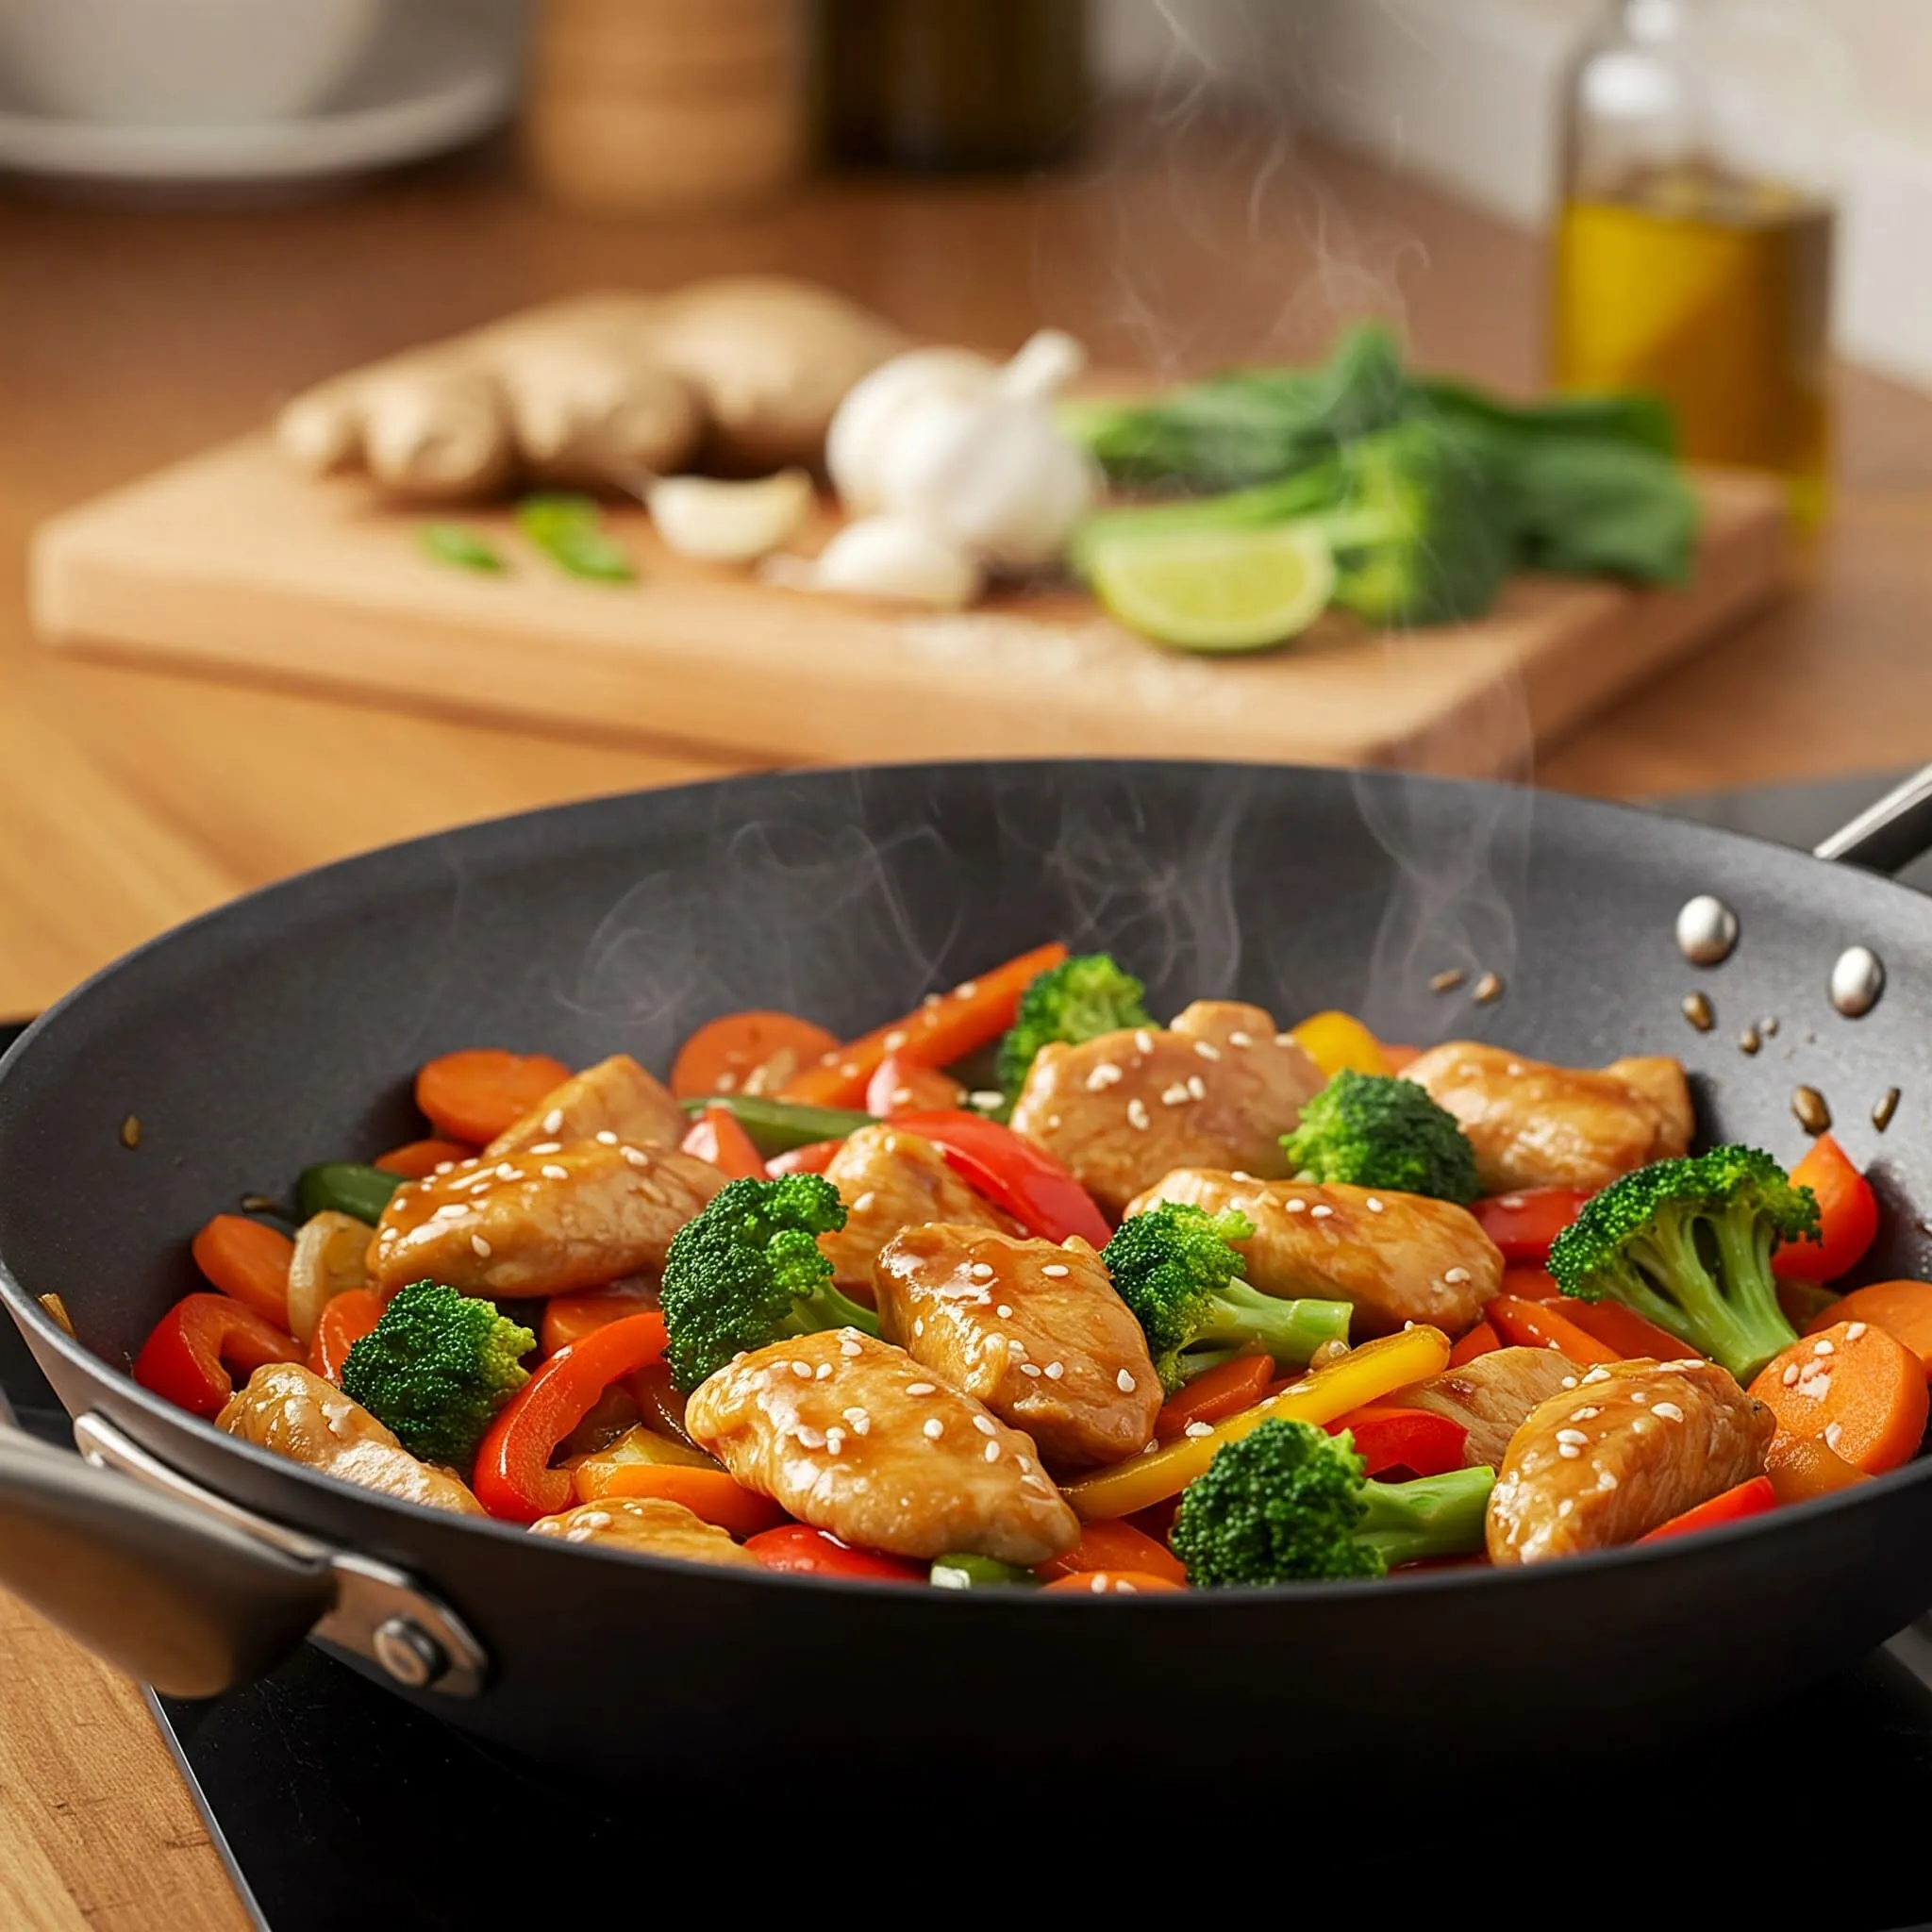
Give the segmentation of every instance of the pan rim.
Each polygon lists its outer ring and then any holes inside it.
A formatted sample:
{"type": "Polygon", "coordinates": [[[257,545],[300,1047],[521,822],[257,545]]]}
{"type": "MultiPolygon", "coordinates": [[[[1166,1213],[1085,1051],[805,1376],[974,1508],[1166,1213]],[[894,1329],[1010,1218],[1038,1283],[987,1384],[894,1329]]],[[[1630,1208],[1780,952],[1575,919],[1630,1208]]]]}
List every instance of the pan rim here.
{"type": "MultiPolygon", "coordinates": [[[[0,1058],[0,1082],[75,1006],[150,955],[210,928],[258,919],[324,879],[343,879],[473,840],[482,844],[536,823],[579,818],[590,822],[644,800],[675,799],[773,784],[853,785],[906,774],[1083,772],[1095,768],[1138,773],[1265,772],[1355,784],[1524,795],[1544,808],[1590,819],[1657,824],[1663,816],[1641,805],[1554,791],[1507,780],[1456,777],[1376,768],[1314,766],[1256,759],[1045,758],[918,759],[834,766],[779,766],[658,788],[615,791],[474,821],[405,839],[303,870],[248,891],[157,934],[87,976],[34,1020],[0,1058]]],[[[1093,1597],[1111,1604],[1293,1604],[1314,1591],[1324,1603],[1379,1599],[1394,1589],[1408,1593],[1532,1587],[1613,1566],[1693,1560],[1693,1553],[1781,1532],[1793,1520],[1867,1507],[1881,1497],[1932,1481],[1932,1454],[1838,1492],[1685,1539],[1601,1550],[1546,1564],[1455,1566],[1379,1578],[1093,1597]]],[[[215,1428],[211,1421],[167,1404],[113,1363],[70,1337],[19,1281],[0,1253],[0,1300],[10,1317],[90,1380],[107,1379],[117,1398],[169,1427],[181,1428],[263,1471],[353,1509],[370,1508],[528,1544],[528,1529],[486,1516],[458,1515],[332,1478],[215,1428]]],[[[544,1538],[553,1550],[601,1562],[615,1560],[689,1581],[695,1569],[730,1582],[877,1595],[878,1584],[773,1571],[723,1570],[635,1552],[544,1538]]],[[[1765,852],[1840,879],[1857,876],[1883,894],[1922,895],[1884,875],[1856,872],[1771,840],[1722,826],[1688,825],[1705,843],[1765,852]]],[[[1088,1602],[1085,1592],[928,1591],[929,1596],[1012,1607],[1055,1594],[1088,1602]]]]}

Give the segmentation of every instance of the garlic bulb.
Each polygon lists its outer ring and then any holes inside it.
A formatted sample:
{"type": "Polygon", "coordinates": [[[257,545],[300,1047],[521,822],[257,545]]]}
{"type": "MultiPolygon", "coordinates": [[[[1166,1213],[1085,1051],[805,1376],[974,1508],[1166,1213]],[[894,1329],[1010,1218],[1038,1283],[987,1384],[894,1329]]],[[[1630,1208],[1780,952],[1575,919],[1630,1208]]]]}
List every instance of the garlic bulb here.
{"type": "Polygon", "coordinates": [[[789,469],[754,481],[735,482],[692,475],[658,479],[646,489],[646,500],[657,532],[667,547],[681,556],[713,561],[752,561],[778,548],[798,527],[812,506],[810,477],[801,469],[789,469]]]}
{"type": "Polygon", "coordinates": [[[841,528],[813,561],[782,555],[766,559],[766,580],[784,587],[881,598],[944,608],[962,608],[977,596],[983,582],[979,567],[971,556],[916,521],[900,516],[879,515],[860,519],[841,528]]]}
{"type": "Polygon", "coordinates": [[[829,426],[825,449],[826,469],[843,506],[854,515],[869,514],[884,506],[880,460],[907,409],[933,394],[981,394],[998,375],[998,366],[986,357],[960,347],[930,347],[911,350],[891,358],[863,376],[844,396],[829,426]]]}

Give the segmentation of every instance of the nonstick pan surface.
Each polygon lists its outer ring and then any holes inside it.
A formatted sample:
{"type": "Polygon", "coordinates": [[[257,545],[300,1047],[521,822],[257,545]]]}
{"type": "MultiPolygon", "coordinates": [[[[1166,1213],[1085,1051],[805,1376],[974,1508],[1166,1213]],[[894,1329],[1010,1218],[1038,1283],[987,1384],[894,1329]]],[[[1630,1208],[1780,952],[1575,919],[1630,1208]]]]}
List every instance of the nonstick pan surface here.
{"type": "MultiPolygon", "coordinates": [[[[1801,1152],[1790,1098],[1800,1080],[1824,1092],[1888,1206],[1873,1274],[1924,1273],[1932,1177],[1924,1108],[1932,1093],[1932,903],[1878,878],[1734,836],[1602,804],[1461,782],[1297,769],[1077,761],[767,775],[571,807],[444,834],[305,875],[182,928],[110,969],[42,1019],[0,1067],[0,1292],[63,1400],[228,1505],[408,1574],[464,1619],[483,1651],[478,1695],[403,1690],[451,1721],[547,1757],[620,1775],[920,1764],[964,1777],[1026,1771],[1092,1788],[1136,1777],[1155,1707],[1176,1688],[1238,1690],[1249,1721],[1215,1748],[1223,1771],[1293,1780],[1290,1737],[1322,1740],[1307,1770],[1326,1777],[1405,1739],[1454,1740],[1461,1762],[1539,1750],[1557,1709],[1607,1749],[1746,1711],[1859,1656],[1932,1602],[1932,1463],[1737,1530],[1525,1572],[1447,1571],[1374,1585],[1093,1601],[874,1590],[719,1573],[551,1543],[389,1502],[249,1448],[143,1393],[124,1372],[152,1321],[194,1282],[185,1237],[245,1193],[282,1193],[302,1165],[407,1137],[411,1070],[433,1053],[486,1041],[585,1061],[622,1049],[662,1070],[682,1035],[711,1013],[751,1004],[792,1008],[851,1033],[1046,937],[1113,950],[1147,978],[1157,1012],[1211,993],[1256,999],[1286,1021],[1325,1006],[1357,1010],[1388,1038],[1484,1037],[1571,1064],[1672,1052],[1692,1069],[1704,1134],[1801,1152]],[[1742,939],[1725,965],[1693,970],[1673,938],[1677,908],[1706,891],[1736,908],[1742,939]],[[1825,995],[1832,960],[1856,941],[1882,956],[1890,983],[1869,1017],[1842,1019],[1825,995]],[[1868,1126],[1870,1105],[1893,1085],[1904,1096],[1888,1135],[1868,1126]],[[59,1291],[80,1336],[69,1342],[33,1300],[59,1291]],[[1718,1024],[1699,1033],[1681,1011],[1690,991],[1709,997],[1718,1024]],[[1778,1022],[1755,1057],[1739,1051],[1741,1027],[1778,1022]],[[1484,970],[1505,985],[1491,1005],[1469,997],[1484,970]],[[1439,995],[1429,975],[1459,965],[1471,978],[1439,995]]],[[[257,1576],[235,1524],[205,1551],[178,1518],[168,1536],[131,1530],[145,1492],[92,1472],[84,1491],[0,1455],[0,1525],[32,1520],[32,1575],[0,1534],[0,1574],[123,1659],[152,1670],[142,1632],[167,1623],[202,1690],[269,1663],[317,1614],[314,1555],[257,1576]]]]}

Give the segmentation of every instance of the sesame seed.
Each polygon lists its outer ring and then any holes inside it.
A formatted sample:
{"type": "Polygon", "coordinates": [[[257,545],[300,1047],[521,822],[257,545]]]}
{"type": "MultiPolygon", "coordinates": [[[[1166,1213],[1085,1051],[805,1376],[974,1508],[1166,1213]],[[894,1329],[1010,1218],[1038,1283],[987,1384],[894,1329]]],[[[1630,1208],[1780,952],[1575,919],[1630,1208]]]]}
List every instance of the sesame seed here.
{"type": "Polygon", "coordinates": [[[1118,1372],[1116,1379],[1117,1387],[1123,1393],[1131,1393],[1136,1390],[1137,1384],[1134,1376],[1127,1369],[1123,1368],[1118,1372]]]}
{"type": "Polygon", "coordinates": [[[555,1140],[543,1141],[533,1145],[525,1151],[536,1156],[542,1156],[559,1153],[563,1143],[555,1140]]]}
{"type": "Polygon", "coordinates": [[[619,1137],[613,1130],[607,1129],[598,1131],[594,1138],[599,1143],[609,1146],[616,1146],[619,1142],[619,1137]]]}
{"type": "Polygon", "coordinates": [[[1142,1056],[1151,1053],[1153,1049],[1153,1041],[1150,1032],[1144,1028],[1136,1030],[1134,1034],[1134,1042],[1137,1049],[1142,1056]]]}
{"type": "Polygon", "coordinates": [[[985,1444],[984,1453],[984,1460],[989,1463],[995,1463],[999,1458],[1000,1453],[1000,1444],[995,1441],[990,1441],[985,1444]]]}
{"type": "Polygon", "coordinates": [[[990,1111],[1000,1107],[1004,1103],[1005,1095],[1000,1090],[987,1090],[970,1091],[968,1097],[969,1104],[977,1110],[990,1111]]]}
{"type": "Polygon", "coordinates": [[[1835,1452],[1838,1448],[1842,1433],[1842,1424],[1837,1421],[1827,1425],[1822,1436],[1827,1448],[1835,1452]]]}
{"type": "Polygon", "coordinates": [[[808,1380],[812,1379],[812,1363],[793,1358],[790,1365],[794,1375],[801,1379],[808,1380]]]}
{"type": "Polygon", "coordinates": [[[923,1337],[924,1330],[924,1324],[923,1317],[915,1317],[913,1324],[913,1334],[915,1338],[923,1337]]]}
{"type": "Polygon", "coordinates": [[[1196,1421],[1187,1424],[1184,1433],[1188,1438],[1198,1438],[1208,1436],[1213,1433],[1212,1425],[1205,1422],[1196,1421]]]}
{"type": "Polygon", "coordinates": [[[1241,1048],[1251,1047],[1255,1042],[1252,1035],[1244,1030],[1231,1030],[1227,1037],[1231,1045],[1241,1048]]]}
{"type": "Polygon", "coordinates": [[[1574,1499],[1565,1498],[1558,1504],[1557,1514],[1559,1519],[1566,1518],[1573,1512],[1574,1506],[1574,1499]]]}
{"type": "Polygon", "coordinates": [[[1128,1102],[1126,1112],[1127,1118],[1131,1125],[1138,1130],[1147,1130],[1150,1125],[1150,1117],[1144,1102],[1137,1095],[1128,1102]]]}
{"type": "Polygon", "coordinates": [[[724,1094],[728,1094],[736,1091],[739,1085],[739,1074],[735,1070],[727,1069],[720,1073],[716,1083],[718,1091],[724,1094]]]}
{"type": "Polygon", "coordinates": [[[839,1070],[841,1076],[848,1079],[857,1077],[860,1070],[857,1063],[848,1062],[841,1065],[839,1070]]]}
{"type": "Polygon", "coordinates": [[[1558,1455],[1565,1459],[1577,1459],[1582,1452],[1580,1445],[1571,1442],[1559,1442],[1558,1447],[1558,1455]]]}
{"type": "Polygon", "coordinates": [[[558,1164],[546,1162],[541,1168],[540,1172],[544,1178],[557,1181],[569,1179],[569,1170],[558,1164]]]}
{"type": "Polygon", "coordinates": [[[1169,1107],[1188,1104],[1192,1097],[1188,1085],[1182,1082],[1176,1082],[1162,1091],[1161,1099],[1163,1104],[1169,1107]]]}
{"type": "Polygon", "coordinates": [[[934,1417],[926,1420],[923,1426],[923,1433],[929,1440],[938,1441],[943,1435],[943,1424],[940,1418],[934,1417]]]}
{"type": "Polygon", "coordinates": [[[1010,1305],[1001,1304],[996,1307],[995,1313],[1001,1319],[1010,1319],[1014,1312],[1013,1308],[1010,1305]]]}
{"type": "Polygon", "coordinates": [[[976,994],[978,988],[976,980],[968,980],[959,984],[955,990],[955,996],[961,999],[970,999],[976,994]]]}
{"type": "Polygon", "coordinates": [[[1096,1064],[1089,1074],[1086,1083],[1089,1091],[1098,1091],[1119,1082],[1124,1076],[1123,1069],[1116,1063],[1108,1061],[1096,1064]]]}
{"type": "Polygon", "coordinates": [[[996,1432],[996,1426],[991,1419],[984,1415],[975,1415],[973,1419],[974,1428],[983,1435],[992,1437],[996,1432]]]}
{"type": "Polygon", "coordinates": [[[825,1446],[827,1439],[824,1433],[812,1426],[801,1424],[796,1429],[797,1439],[802,1445],[809,1449],[818,1449],[825,1446]]]}
{"type": "Polygon", "coordinates": [[[895,1052],[906,1043],[908,1036],[904,1029],[894,1029],[885,1034],[882,1044],[888,1053],[895,1052]]]}
{"type": "Polygon", "coordinates": [[[1048,1116],[1046,1124],[1049,1129],[1058,1129],[1061,1124],[1061,1116],[1057,1113],[1048,1116]]]}
{"type": "Polygon", "coordinates": [[[821,1381],[829,1378],[833,1372],[833,1364],[829,1362],[822,1362],[817,1365],[814,1374],[814,1379],[821,1381]]]}
{"type": "Polygon", "coordinates": [[[1198,1074],[1190,1074],[1186,1083],[1188,1091],[1195,1101],[1204,1101],[1207,1094],[1205,1080],[1198,1074]]]}
{"type": "Polygon", "coordinates": [[[912,1396],[923,1396],[935,1393],[938,1386],[924,1380],[907,1385],[906,1393],[912,1396]]]}
{"type": "Polygon", "coordinates": [[[841,1411],[843,1420],[851,1426],[855,1433],[863,1434],[869,1427],[869,1412],[862,1407],[853,1407],[841,1411]]]}
{"type": "Polygon", "coordinates": [[[969,1274],[976,1280],[985,1281],[992,1278],[995,1272],[991,1264],[981,1261],[971,1264],[969,1274]]]}
{"type": "Polygon", "coordinates": [[[1681,1423],[1684,1419],[1684,1412],[1678,1405],[1669,1402],[1660,1402],[1654,1405],[1653,1413],[1668,1421],[1681,1423]]]}
{"type": "Polygon", "coordinates": [[[541,1123],[542,1131],[547,1134],[554,1135],[560,1133],[564,1124],[564,1115],[561,1108],[552,1108],[544,1116],[541,1123]]]}
{"type": "Polygon", "coordinates": [[[457,1164],[454,1160],[445,1160],[436,1164],[432,1172],[437,1176],[441,1176],[453,1172],[457,1164]]]}
{"type": "Polygon", "coordinates": [[[476,1257],[487,1258],[492,1254],[491,1245],[486,1238],[479,1233],[471,1235],[470,1244],[476,1257]]]}
{"type": "Polygon", "coordinates": [[[1291,1197],[1283,1205],[1286,1211],[1291,1213],[1308,1212],[1309,1204],[1306,1199],[1299,1197],[1291,1197]]]}
{"type": "Polygon", "coordinates": [[[828,1452],[836,1456],[842,1452],[845,1432],[834,1425],[825,1431],[825,1446],[828,1452]]]}
{"type": "Polygon", "coordinates": [[[1015,1457],[1016,1465],[1023,1474],[1030,1473],[1034,1466],[1029,1457],[1022,1454],[1015,1457]]]}
{"type": "Polygon", "coordinates": [[[1383,1212],[1385,1205],[1379,1197],[1370,1195],[1364,1203],[1369,1211],[1378,1213],[1383,1212]]]}
{"type": "Polygon", "coordinates": [[[1558,1442],[1579,1446],[1587,1446],[1589,1440],[1588,1435],[1583,1431],[1573,1428],[1564,1428],[1557,1431],[1556,1439],[1558,1442]]]}
{"type": "Polygon", "coordinates": [[[1586,1385],[1610,1379],[1607,1370],[1598,1365],[1588,1372],[1582,1379],[1586,1385]]]}
{"type": "Polygon", "coordinates": [[[1573,1411],[1571,1419],[1574,1422],[1594,1419],[1602,1412],[1596,1406],[1588,1405],[1573,1411]]]}
{"type": "Polygon", "coordinates": [[[1041,1371],[1039,1366],[1029,1362],[1023,1361],[1019,1366],[1022,1374],[1030,1377],[1040,1377],[1041,1371]]]}
{"type": "Polygon", "coordinates": [[[1061,1379],[1064,1374],[1064,1363],[1058,1361],[1048,1363],[1045,1367],[1045,1374],[1049,1379],[1058,1380],[1061,1379]]]}
{"type": "Polygon", "coordinates": [[[1567,1390],[1574,1390],[1577,1385],[1577,1379],[1574,1376],[1567,1376],[1562,1378],[1559,1386],[1567,1390]]]}
{"type": "Polygon", "coordinates": [[[841,1355],[847,1358],[857,1358],[862,1352],[862,1345],[855,1336],[847,1334],[841,1341],[841,1355]]]}
{"type": "Polygon", "coordinates": [[[1159,1446],[1157,1441],[1150,1440],[1143,1447],[1141,1452],[1142,1456],[1155,1454],[1159,1446]]]}
{"type": "Polygon", "coordinates": [[[432,1219],[441,1220],[464,1219],[472,1210],[468,1205],[460,1203],[450,1203],[440,1207],[434,1210],[432,1219]]]}
{"type": "Polygon", "coordinates": [[[516,1181],[523,1177],[522,1171],[509,1162],[506,1161],[498,1165],[495,1170],[496,1176],[503,1181],[516,1181]]]}
{"type": "Polygon", "coordinates": [[[1331,1217],[1334,1212],[1333,1208],[1324,1203],[1316,1203],[1308,1210],[1312,1219],[1323,1219],[1331,1217]]]}
{"type": "Polygon", "coordinates": [[[625,1161],[635,1168],[642,1169],[650,1166],[650,1158],[642,1150],[632,1146],[624,1146],[621,1151],[625,1161]]]}
{"type": "Polygon", "coordinates": [[[1299,1042],[1294,1038],[1291,1032],[1283,1031],[1275,1034],[1275,1045],[1280,1046],[1298,1046],[1299,1042]]]}
{"type": "Polygon", "coordinates": [[[1835,1352],[1835,1344],[1827,1339],[1821,1339],[1814,1342],[1813,1353],[1818,1356],[1828,1356],[1835,1352]]]}
{"type": "Polygon", "coordinates": [[[1848,1342],[1859,1339],[1867,1330],[1867,1324],[1861,1321],[1856,1321],[1846,1326],[1844,1338],[1848,1342]]]}
{"type": "Polygon", "coordinates": [[[1791,1363],[1785,1367],[1781,1378],[1782,1385],[1788,1388],[1793,1386],[1799,1379],[1800,1371],[1797,1364],[1791,1363]]]}
{"type": "Polygon", "coordinates": [[[1194,1044],[1194,1050],[1197,1055],[1211,1061],[1217,1060],[1221,1058],[1219,1050],[1209,1042],[1205,1041],[1196,1041],[1194,1044]]]}
{"type": "Polygon", "coordinates": [[[926,994],[922,1001],[922,1006],[925,1008],[936,1007],[941,1003],[942,995],[935,991],[926,994]]]}
{"type": "Polygon", "coordinates": [[[1648,1404],[1650,1398],[1648,1392],[1641,1390],[1629,1391],[1629,1399],[1634,1403],[1641,1405],[1648,1404]]]}
{"type": "Polygon", "coordinates": [[[1471,1273],[1467,1268],[1457,1266],[1445,1271],[1442,1278],[1445,1283],[1453,1285],[1460,1285],[1471,1280],[1471,1273]]]}

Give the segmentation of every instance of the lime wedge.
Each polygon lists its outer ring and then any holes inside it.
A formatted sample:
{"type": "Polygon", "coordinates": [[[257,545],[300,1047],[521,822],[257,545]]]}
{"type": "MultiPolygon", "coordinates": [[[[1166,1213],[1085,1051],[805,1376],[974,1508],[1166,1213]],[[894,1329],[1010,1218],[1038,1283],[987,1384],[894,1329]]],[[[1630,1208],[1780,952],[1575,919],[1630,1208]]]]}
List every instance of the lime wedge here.
{"type": "Polygon", "coordinates": [[[1124,625],[1167,645],[1200,653],[1236,653],[1264,649],[1290,640],[1312,624],[1329,603],[1336,576],[1332,554],[1319,533],[1291,526],[1274,528],[1150,532],[1098,544],[1084,560],[1091,588],[1105,608],[1124,625]]]}

